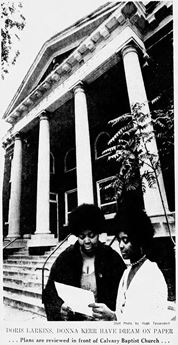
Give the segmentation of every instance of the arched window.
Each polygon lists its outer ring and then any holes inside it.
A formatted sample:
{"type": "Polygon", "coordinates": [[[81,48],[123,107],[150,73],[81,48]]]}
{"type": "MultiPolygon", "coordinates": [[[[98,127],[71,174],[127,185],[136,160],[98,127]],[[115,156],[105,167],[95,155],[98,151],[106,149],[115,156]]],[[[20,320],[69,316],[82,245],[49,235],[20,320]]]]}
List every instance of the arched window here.
{"type": "Polygon", "coordinates": [[[96,185],[98,206],[102,209],[106,219],[109,219],[114,217],[116,213],[116,207],[117,209],[115,190],[113,184],[112,184],[114,176],[110,176],[110,177],[96,181],[96,185]]]}
{"type": "Polygon", "coordinates": [[[53,67],[53,71],[54,70],[59,66],[59,63],[55,63],[53,67]]]}
{"type": "Polygon", "coordinates": [[[68,223],[68,219],[69,215],[73,209],[77,207],[77,189],[75,188],[76,189],[66,191],[65,194],[65,225],[69,224],[68,223]]]}
{"type": "Polygon", "coordinates": [[[95,141],[95,159],[99,159],[106,155],[107,154],[103,155],[103,152],[106,148],[107,150],[107,145],[110,138],[110,135],[106,132],[101,132],[97,137],[95,141]]]}
{"type": "Polygon", "coordinates": [[[52,152],[50,152],[50,174],[55,174],[55,160],[54,156],[52,152]]]}
{"type": "Polygon", "coordinates": [[[76,158],[75,149],[73,148],[68,151],[67,152],[64,159],[64,171],[67,172],[75,169],[76,167],[76,158]]]}

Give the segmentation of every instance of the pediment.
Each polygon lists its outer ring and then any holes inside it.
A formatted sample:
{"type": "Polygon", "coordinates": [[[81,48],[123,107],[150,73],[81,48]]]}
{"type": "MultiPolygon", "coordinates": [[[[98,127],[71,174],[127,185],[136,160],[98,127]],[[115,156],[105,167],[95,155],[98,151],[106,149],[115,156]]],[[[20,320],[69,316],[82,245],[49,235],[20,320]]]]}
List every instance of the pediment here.
{"type": "MultiPolygon", "coordinates": [[[[109,46],[110,42],[122,31],[125,26],[130,26],[143,42],[148,33],[154,34],[154,30],[165,17],[170,14],[170,2],[163,4],[163,2],[158,2],[156,9],[153,6],[154,15],[149,8],[149,14],[146,7],[142,2],[118,2],[113,4],[113,2],[107,4],[90,15],[84,18],[67,29],[53,37],[45,43],[27,74],[4,116],[5,120],[13,125],[26,115],[48,95],[70,78],[78,71],[80,77],[80,71],[85,64],[87,69],[88,62],[95,56],[102,51],[103,47],[109,46]]],[[[48,110],[53,111],[57,103],[53,106],[48,104],[48,110]]],[[[103,73],[105,66],[102,66],[102,68],[98,69],[97,73],[103,73]]]]}
{"type": "Polygon", "coordinates": [[[75,23],[70,27],[57,34],[45,42],[38,54],[32,65],[28,71],[9,106],[3,117],[6,118],[10,112],[14,110],[43,80],[56,68],[56,66],[61,64],[88,36],[110,16],[117,6],[117,4],[108,2],[104,5],[99,7],[98,9],[87,16],[81,19],[75,23]]]}

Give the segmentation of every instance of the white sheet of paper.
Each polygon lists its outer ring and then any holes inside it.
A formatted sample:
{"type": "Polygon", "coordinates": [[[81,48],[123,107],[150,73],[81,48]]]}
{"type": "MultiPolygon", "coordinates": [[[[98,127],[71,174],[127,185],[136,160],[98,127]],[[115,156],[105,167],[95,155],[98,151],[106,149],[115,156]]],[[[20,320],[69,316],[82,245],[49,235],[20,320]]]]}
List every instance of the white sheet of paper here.
{"type": "Polygon", "coordinates": [[[68,285],[55,282],[55,286],[59,296],[74,312],[76,312],[90,316],[92,316],[92,308],[88,307],[89,304],[95,302],[94,295],[92,291],[86,290],[68,285]]]}

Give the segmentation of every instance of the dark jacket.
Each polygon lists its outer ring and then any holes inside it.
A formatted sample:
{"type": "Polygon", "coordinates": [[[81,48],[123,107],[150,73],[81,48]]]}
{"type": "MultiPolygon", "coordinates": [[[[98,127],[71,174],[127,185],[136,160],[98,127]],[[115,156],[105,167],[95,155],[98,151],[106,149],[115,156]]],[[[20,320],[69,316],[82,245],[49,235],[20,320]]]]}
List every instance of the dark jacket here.
{"type": "MultiPolygon", "coordinates": [[[[73,245],[72,245],[60,254],[52,266],[50,274],[45,288],[43,292],[43,299],[48,321],[57,321],[61,320],[60,314],[60,310],[63,300],[58,297],[54,282],[55,281],[65,284],[71,285],[76,287],[80,287],[80,282],[82,271],[83,262],[78,241],[73,245]]],[[[99,242],[96,250],[95,263],[95,269],[97,289],[97,302],[106,304],[111,310],[115,310],[116,299],[119,282],[125,268],[125,265],[119,254],[110,247],[99,242]]],[[[75,316],[75,320],[80,320],[79,316],[75,316]]]]}

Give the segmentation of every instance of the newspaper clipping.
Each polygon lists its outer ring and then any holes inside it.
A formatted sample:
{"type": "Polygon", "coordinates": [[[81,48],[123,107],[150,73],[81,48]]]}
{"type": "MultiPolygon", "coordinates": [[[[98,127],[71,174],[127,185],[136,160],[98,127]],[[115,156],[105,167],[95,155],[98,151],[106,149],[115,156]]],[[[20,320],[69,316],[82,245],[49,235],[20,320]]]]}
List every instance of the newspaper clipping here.
{"type": "Polygon", "coordinates": [[[39,0],[1,0],[2,34],[2,73],[0,135],[0,189],[3,195],[0,201],[1,235],[1,275],[1,343],[5,345],[38,345],[93,344],[102,345],[162,344],[176,345],[176,242],[175,220],[176,216],[175,169],[175,84],[174,68],[176,12],[176,1],[169,1],[39,0]]]}

